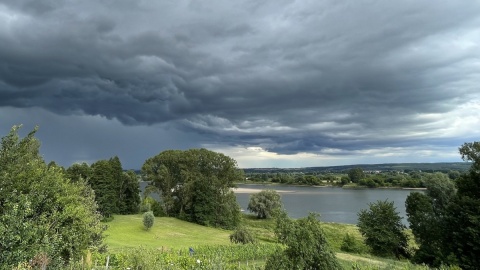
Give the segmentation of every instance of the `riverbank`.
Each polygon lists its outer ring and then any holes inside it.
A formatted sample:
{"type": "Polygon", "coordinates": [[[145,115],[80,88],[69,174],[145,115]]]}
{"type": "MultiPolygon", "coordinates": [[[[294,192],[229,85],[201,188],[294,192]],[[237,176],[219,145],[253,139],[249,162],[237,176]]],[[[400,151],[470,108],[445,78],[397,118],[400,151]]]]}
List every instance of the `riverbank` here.
{"type": "MultiPolygon", "coordinates": [[[[246,193],[248,194],[261,192],[264,189],[246,188],[233,188],[231,189],[234,193],[238,193],[241,194],[246,193]]],[[[281,193],[293,193],[296,191],[279,190],[275,190],[276,192],[281,193]]]]}
{"type": "MultiPolygon", "coordinates": [[[[235,183],[236,185],[259,186],[272,186],[272,189],[275,189],[275,187],[301,187],[324,188],[332,188],[355,189],[380,189],[403,190],[418,190],[420,191],[427,189],[422,187],[420,188],[411,187],[393,186],[384,186],[372,187],[354,184],[350,183],[342,186],[329,184],[321,185],[316,185],[294,184],[277,183],[267,182],[253,182],[249,181],[247,182],[239,182],[235,183]]],[[[237,193],[245,193],[240,191],[237,193]]],[[[236,191],[232,189],[234,192],[236,191]]]]}

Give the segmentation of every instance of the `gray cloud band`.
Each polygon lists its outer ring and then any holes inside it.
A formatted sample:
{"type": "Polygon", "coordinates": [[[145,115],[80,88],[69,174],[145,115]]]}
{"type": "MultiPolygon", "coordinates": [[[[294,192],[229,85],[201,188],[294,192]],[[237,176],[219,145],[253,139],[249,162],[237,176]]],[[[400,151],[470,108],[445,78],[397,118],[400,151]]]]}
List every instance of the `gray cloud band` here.
{"type": "Polygon", "coordinates": [[[212,136],[226,143],[252,145],[262,144],[266,149],[280,153],[316,152],[326,148],[357,149],[370,146],[401,145],[418,139],[404,134],[421,133],[429,120],[418,116],[454,110],[469,101],[479,99],[478,46],[480,39],[477,33],[479,3],[448,1],[432,6],[430,1],[416,1],[412,3],[379,3],[322,1],[318,3],[287,1],[269,1],[256,5],[249,1],[242,1],[227,5],[221,2],[133,3],[129,1],[84,1],[77,3],[42,1],[5,1],[0,6],[0,93],[0,106],[41,107],[60,115],[78,114],[99,115],[117,119],[127,125],[147,125],[170,122],[182,129],[212,136]]]}

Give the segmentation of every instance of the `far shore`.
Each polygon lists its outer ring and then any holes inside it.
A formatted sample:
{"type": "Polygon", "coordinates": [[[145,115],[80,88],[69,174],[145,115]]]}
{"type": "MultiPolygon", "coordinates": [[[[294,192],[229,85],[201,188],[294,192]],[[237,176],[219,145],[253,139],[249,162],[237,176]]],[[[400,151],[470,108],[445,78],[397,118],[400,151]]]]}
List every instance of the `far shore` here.
{"type": "MultiPolygon", "coordinates": [[[[279,193],[294,193],[297,191],[287,190],[277,190],[274,188],[275,186],[298,187],[305,187],[326,188],[330,188],[335,187],[333,188],[354,189],[377,189],[408,190],[412,190],[425,191],[427,188],[419,188],[394,186],[386,187],[374,187],[346,185],[344,186],[325,185],[319,186],[315,185],[309,186],[311,185],[303,185],[272,183],[268,183],[262,182],[264,183],[239,183],[245,185],[256,186],[260,185],[265,186],[269,186],[268,190],[269,189],[274,190],[279,193]]],[[[249,188],[242,187],[240,188],[230,188],[235,193],[243,194],[246,193],[257,193],[265,189],[249,188]]]]}
{"type": "MultiPolygon", "coordinates": [[[[235,193],[258,193],[258,192],[262,191],[262,189],[244,188],[232,188],[231,190],[235,193]]],[[[279,190],[275,190],[276,192],[281,193],[293,193],[296,191],[279,190]]]]}

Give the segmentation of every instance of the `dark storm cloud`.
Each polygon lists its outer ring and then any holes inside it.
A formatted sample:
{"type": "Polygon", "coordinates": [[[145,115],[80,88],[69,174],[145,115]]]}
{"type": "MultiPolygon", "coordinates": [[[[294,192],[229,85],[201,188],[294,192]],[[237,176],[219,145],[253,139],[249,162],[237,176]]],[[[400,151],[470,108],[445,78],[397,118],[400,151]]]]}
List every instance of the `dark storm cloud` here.
{"type": "MultiPolygon", "coordinates": [[[[261,146],[271,151],[284,153],[317,152],[327,149],[359,150],[367,148],[396,147],[428,143],[438,128],[427,115],[451,113],[470,101],[478,102],[480,35],[478,31],[480,4],[476,2],[443,1],[439,4],[428,1],[389,2],[385,1],[237,1],[233,3],[220,1],[79,1],[39,1],[4,1],[0,8],[0,106],[27,107],[40,107],[60,115],[98,115],[118,120],[127,125],[150,125],[169,122],[181,129],[201,133],[228,145],[261,146]]],[[[438,144],[449,144],[441,139],[438,144]]]]}

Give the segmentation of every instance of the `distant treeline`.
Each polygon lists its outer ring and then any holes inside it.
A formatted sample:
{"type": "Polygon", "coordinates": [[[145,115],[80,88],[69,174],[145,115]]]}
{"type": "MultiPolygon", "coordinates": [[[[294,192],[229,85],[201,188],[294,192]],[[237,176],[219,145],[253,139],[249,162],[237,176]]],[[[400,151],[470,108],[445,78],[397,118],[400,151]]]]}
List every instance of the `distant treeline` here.
{"type": "Polygon", "coordinates": [[[446,163],[396,163],[374,164],[360,164],[352,165],[330,166],[296,168],[245,168],[243,169],[245,173],[314,173],[346,173],[351,169],[359,167],[366,171],[380,171],[384,172],[387,171],[409,172],[413,171],[432,172],[440,172],[447,173],[452,170],[463,172],[468,171],[472,163],[464,162],[448,162],[446,163]]]}
{"type": "MultiPolygon", "coordinates": [[[[292,185],[318,185],[316,186],[328,185],[357,187],[367,187],[371,188],[380,187],[424,188],[425,188],[425,181],[430,179],[447,178],[454,180],[458,178],[464,170],[460,171],[450,169],[446,170],[414,170],[410,168],[403,170],[374,170],[371,168],[380,168],[369,166],[367,170],[359,165],[356,167],[348,166],[350,169],[333,172],[331,171],[295,170],[285,170],[273,172],[267,171],[262,171],[261,169],[245,170],[246,177],[245,181],[249,182],[278,183],[292,185]]],[[[396,167],[402,167],[398,163],[396,167]]],[[[469,163],[463,163],[469,166],[469,163]]],[[[450,168],[456,168],[455,165],[450,168]]],[[[344,168],[348,167],[342,166],[344,168]]]]}

